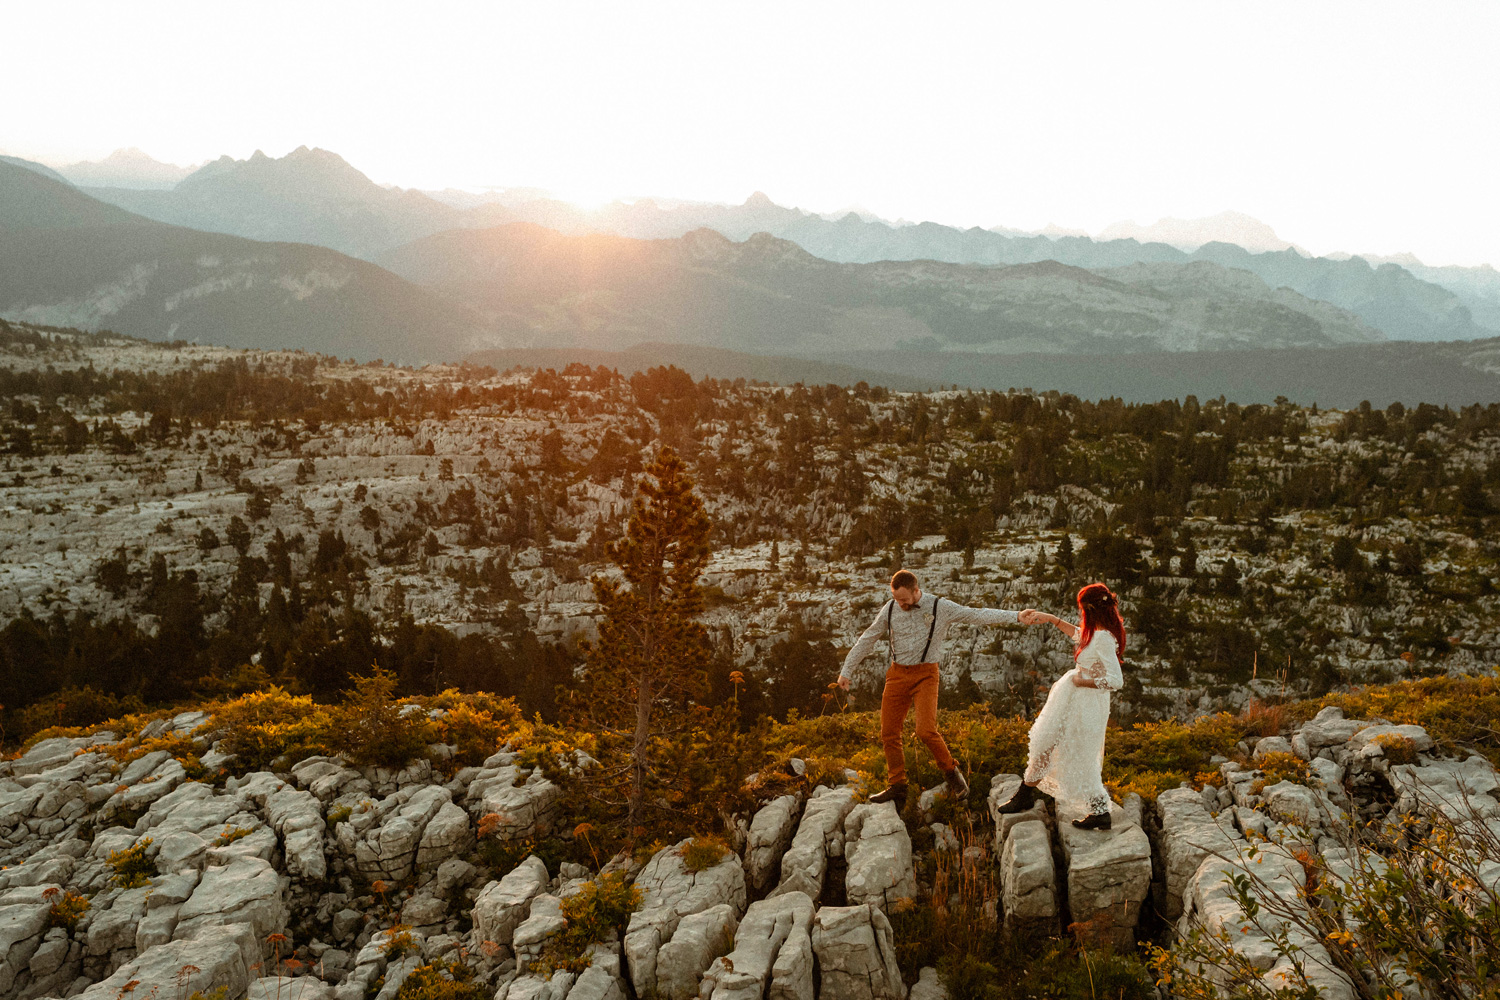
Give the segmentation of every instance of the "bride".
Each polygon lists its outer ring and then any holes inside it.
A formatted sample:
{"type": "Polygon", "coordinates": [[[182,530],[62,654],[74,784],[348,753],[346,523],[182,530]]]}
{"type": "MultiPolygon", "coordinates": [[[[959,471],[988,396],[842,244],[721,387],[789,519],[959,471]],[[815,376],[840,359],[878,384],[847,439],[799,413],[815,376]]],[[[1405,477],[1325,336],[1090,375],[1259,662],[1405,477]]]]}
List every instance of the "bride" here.
{"type": "Polygon", "coordinates": [[[1029,609],[1019,614],[1021,624],[1052,624],[1075,642],[1075,666],[1055,682],[1030,731],[1028,763],[1018,806],[1025,809],[1034,798],[1033,787],[1054,797],[1061,809],[1086,815],[1072,824],[1079,829],[1109,829],[1111,825],[1111,800],[1101,778],[1106,728],[1112,692],[1124,684],[1119,657],[1125,646],[1125,631],[1115,595],[1101,582],[1082,587],[1077,596],[1081,625],[1075,626],[1048,613],[1029,609]]]}

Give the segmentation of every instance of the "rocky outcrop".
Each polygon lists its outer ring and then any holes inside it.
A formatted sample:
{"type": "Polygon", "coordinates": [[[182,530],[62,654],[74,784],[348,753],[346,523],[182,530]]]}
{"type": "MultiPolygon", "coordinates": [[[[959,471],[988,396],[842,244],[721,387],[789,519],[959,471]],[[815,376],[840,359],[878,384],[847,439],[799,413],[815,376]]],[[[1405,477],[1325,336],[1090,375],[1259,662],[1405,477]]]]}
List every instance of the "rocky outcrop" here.
{"type": "Polygon", "coordinates": [[[368,878],[395,881],[410,877],[414,873],[423,836],[429,823],[451,802],[451,795],[445,787],[428,785],[402,788],[370,808],[352,811],[347,820],[337,826],[336,841],[342,854],[352,859],[355,869],[368,878]]]}
{"type": "Polygon", "coordinates": [[[845,837],[844,848],[847,865],[845,880],[846,895],[851,904],[869,903],[883,910],[900,900],[915,899],[916,882],[913,864],[911,839],[894,803],[858,805],[850,811],[844,822],[845,837]]]}
{"type": "Polygon", "coordinates": [[[1152,878],[1151,845],[1141,825],[1142,803],[1139,796],[1131,794],[1123,805],[1113,805],[1111,830],[1081,830],[1068,823],[1059,823],[1058,833],[1067,867],[1067,898],[1070,923],[1087,925],[1089,938],[1123,948],[1133,947],[1142,904],[1148,895],[1152,878]]]}
{"type": "Polygon", "coordinates": [[[527,769],[516,763],[517,754],[502,751],[487,759],[482,767],[460,775],[459,781],[467,786],[466,807],[475,820],[494,815],[494,837],[499,840],[522,839],[548,834],[563,790],[545,776],[539,768],[527,769]]]}
{"type": "Polygon", "coordinates": [[[630,978],[638,995],[657,990],[657,958],[663,946],[672,941],[684,917],[727,903],[737,916],[744,912],[747,900],[744,872],[739,857],[726,851],[717,863],[696,872],[689,869],[683,857],[683,850],[692,841],[684,840],[678,844],[658,851],[636,877],[636,884],[642,891],[642,907],[630,916],[623,948],[630,978]]]}
{"type": "Polygon", "coordinates": [[[1047,824],[1036,818],[1009,827],[1000,856],[1000,885],[1002,909],[1007,926],[1016,929],[1034,927],[1044,931],[1055,928],[1059,914],[1057,895],[1057,878],[1047,824]]]}
{"type": "Polygon", "coordinates": [[[771,884],[781,870],[783,858],[795,832],[801,803],[800,796],[789,794],[777,797],[757,810],[751,823],[745,848],[746,872],[751,888],[760,892],[771,884]]]}
{"type": "Polygon", "coordinates": [[[799,892],[790,892],[752,903],[735,933],[733,952],[712,962],[704,975],[700,995],[707,995],[712,1000],[755,1000],[760,997],[773,996],[793,1000],[812,1000],[814,992],[811,935],[814,907],[811,897],[799,892]]]}
{"type": "Polygon", "coordinates": [[[791,845],[782,858],[780,883],[773,893],[803,892],[815,902],[821,899],[830,858],[844,855],[844,821],[854,806],[855,791],[849,786],[830,788],[819,784],[808,799],[791,845]]]}
{"type": "Polygon", "coordinates": [[[1211,855],[1232,855],[1243,838],[1235,828],[1229,814],[1222,821],[1210,812],[1201,793],[1188,788],[1164,790],[1158,797],[1156,807],[1157,824],[1155,897],[1157,907],[1165,919],[1176,921],[1182,914],[1184,892],[1205,858],[1211,855]]]}
{"type": "Polygon", "coordinates": [[[545,864],[533,855],[526,858],[522,863],[498,881],[488,883],[475,899],[472,912],[474,938],[477,946],[489,942],[507,947],[511,946],[515,929],[529,916],[532,899],[546,890],[549,877],[545,864]]]}
{"type": "Polygon", "coordinates": [[[729,952],[735,943],[739,920],[734,907],[726,902],[682,918],[673,936],[661,949],[657,956],[657,994],[665,1000],[690,1000],[698,996],[704,973],[717,958],[729,952]]]}
{"type": "Polygon", "coordinates": [[[819,1000],[905,1000],[906,991],[896,959],[892,929],[886,914],[877,906],[865,904],[842,907],[823,907],[816,912],[811,931],[811,944],[820,968],[819,1000]]]}

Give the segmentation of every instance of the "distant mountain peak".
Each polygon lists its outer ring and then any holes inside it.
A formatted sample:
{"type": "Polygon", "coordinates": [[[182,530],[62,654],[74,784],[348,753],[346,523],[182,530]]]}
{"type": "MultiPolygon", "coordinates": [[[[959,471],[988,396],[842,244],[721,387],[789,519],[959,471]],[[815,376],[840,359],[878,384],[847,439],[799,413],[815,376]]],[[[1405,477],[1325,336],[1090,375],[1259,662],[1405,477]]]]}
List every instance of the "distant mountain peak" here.
{"type": "Polygon", "coordinates": [[[757,209],[762,208],[772,208],[776,207],[774,203],[767,194],[761,191],[756,191],[748,197],[744,203],[744,207],[757,209]]]}
{"type": "Polygon", "coordinates": [[[1164,217],[1149,225],[1141,225],[1133,220],[1114,223],[1097,234],[1096,240],[1135,239],[1142,243],[1162,243],[1190,251],[1214,242],[1235,244],[1253,252],[1283,251],[1292,248],[1292,244],[1280,238],[1269,225],[1244,213],[1230,210],[1206,217],[1190,219],[1164,217]]]}
{"type": "Polygon", "coordinates": [[[102,160],[93,162],[80,162],[59,168],[59,173],[75,184],[94,187],[113,187],[146,190],[170,188],[193,172],[195,168],[176,165],[159,161],[138,147],[123,147],[115,150],[102,160]]]}

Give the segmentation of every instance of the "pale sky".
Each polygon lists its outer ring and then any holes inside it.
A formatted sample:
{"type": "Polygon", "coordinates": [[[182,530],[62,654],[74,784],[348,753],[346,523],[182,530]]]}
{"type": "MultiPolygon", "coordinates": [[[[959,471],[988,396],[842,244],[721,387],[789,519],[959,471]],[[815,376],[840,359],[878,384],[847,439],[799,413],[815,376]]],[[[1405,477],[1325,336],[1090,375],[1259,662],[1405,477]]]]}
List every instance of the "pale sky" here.
{"type": "Polygon", "coordinates": [[[1415,253],[1429,264],[1500,262],[1500,4],[1431,2],[951,3],[720,2],[536,3],[117,3],[7,4],[0,8],[6,60],[0,151],[53,163],[98,158],[129,145],[176,164],[317,145],[339,153],[378,182],[411,187],[538,186],[587,203],[642,194],[734,203],[761,189],[778,202],[824,212],[856,204],[889,218],[1036,229],[1051,223],[1096,232],[1112,222],[1245,211],[1312,252],[1415,253]]]}

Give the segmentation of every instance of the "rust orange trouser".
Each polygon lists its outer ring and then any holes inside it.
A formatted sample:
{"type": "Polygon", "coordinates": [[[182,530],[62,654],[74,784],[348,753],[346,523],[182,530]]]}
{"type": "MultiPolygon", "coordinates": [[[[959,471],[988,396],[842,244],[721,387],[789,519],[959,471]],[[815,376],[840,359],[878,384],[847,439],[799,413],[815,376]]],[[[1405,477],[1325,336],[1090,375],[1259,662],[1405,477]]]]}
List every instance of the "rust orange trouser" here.
{"type": "Polygon", "coordinates": [[[913,665],[891,664],[886,675],[881,706],[881,736],[888,767],[888,781],[892,784],[905,784],[907,780],[902,738],[902,728],[908,711],[915,707],[915,729],[917,738],[928,746],[941,770],[955,769],[955,763],[943,738],[937,728],[937,711],[939,680],[939,665],[935,662],[913,665]]]}

